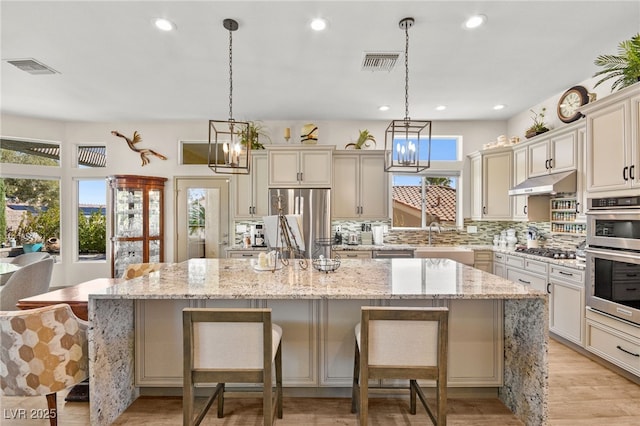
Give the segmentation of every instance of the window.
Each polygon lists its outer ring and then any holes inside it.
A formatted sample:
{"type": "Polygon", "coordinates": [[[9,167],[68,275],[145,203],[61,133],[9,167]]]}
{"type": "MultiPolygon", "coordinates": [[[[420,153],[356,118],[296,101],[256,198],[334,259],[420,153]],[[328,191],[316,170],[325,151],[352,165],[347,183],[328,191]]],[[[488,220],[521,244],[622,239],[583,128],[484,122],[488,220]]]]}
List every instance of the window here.
{"type": "MultiPolygon", "coordinates": [[[[397,228],[425,228],[436,222],[442,225],[457,226],[462,226],[460,179],[463,163],[460,159],[461,151],[461,137],[455,136],[433,137],[431,144],[431,167],[419,174],[411,174],[393,173],[391,178],[392,184],[392,227],[397,228]]],[[[420,149],[421,157],[426,157],[426,150],[420,149]]]]}
{"type": "Polygon", "coordinates": [[[106,167],[106,146],[102,145],[79,145],[77,148],[77,166],[80,168],[101,168],[106,167]]]}
{"type": "Polygon", "coordinates": [[[77,208],[78,238],[78,261],[98,260],[106,261],[106,179],[84,179],[78,181],[78,204],[77,208]]]}
{"type": "Polygon", "coordinates": [[[0,140],[0,163],[15,164],[24,164],[40,166],[59,167],[60,163],[60,143],[44,142],[28,141],[3,137],[0,140]]]}

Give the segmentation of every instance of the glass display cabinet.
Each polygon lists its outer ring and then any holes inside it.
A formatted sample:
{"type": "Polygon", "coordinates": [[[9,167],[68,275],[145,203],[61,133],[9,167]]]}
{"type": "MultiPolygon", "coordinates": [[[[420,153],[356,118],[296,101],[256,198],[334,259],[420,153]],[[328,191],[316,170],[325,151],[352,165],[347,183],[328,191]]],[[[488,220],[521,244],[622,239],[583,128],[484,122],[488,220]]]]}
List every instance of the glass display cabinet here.
{"type": "Polygon", "coordinates": [[[115,175],[107,177],[111,191],[112,212],[111,223],[111,269],[112,277],[117,278],[121,277],[129,264],[140,263],[158,263],[164,261],[164,223],[163,219],[164,201],[164,186],[167,179],[158,177],[127,175],[115,175]]]}

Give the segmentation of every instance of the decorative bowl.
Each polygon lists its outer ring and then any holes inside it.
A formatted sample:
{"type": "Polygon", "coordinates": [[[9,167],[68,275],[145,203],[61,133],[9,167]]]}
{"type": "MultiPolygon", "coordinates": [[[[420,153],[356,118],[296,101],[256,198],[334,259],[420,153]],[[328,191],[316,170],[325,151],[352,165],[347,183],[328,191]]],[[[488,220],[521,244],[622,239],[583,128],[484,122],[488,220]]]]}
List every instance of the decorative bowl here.
{"type": "Polygon", "coordinates": [[[318,271],[327,273],[336,271],[340,265],[340,259],[313,259],[312,262],[314,269],[318,270],[318,271]]]}

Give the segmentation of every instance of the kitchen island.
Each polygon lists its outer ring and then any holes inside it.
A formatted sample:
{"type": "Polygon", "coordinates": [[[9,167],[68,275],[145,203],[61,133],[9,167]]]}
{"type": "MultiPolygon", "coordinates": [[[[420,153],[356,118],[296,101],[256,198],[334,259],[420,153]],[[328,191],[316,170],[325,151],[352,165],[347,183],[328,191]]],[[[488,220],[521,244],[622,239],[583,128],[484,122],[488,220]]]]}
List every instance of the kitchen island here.
{"type": "MultiPolygon", "coordinates": [[[[502,352],[503,377],[498,392],[500,398],[525,424],[538,425],[547,423],[548,366],[547,361],[548,333],[548,311],[546,294],[461,264],[445,259],[366,259],[344,260],[336,273],[327,274],[316,271],[310,266],[305,270],[295,263],[275,271],[255,272],[249,259],[192,259],[144,277],[124,282],[89,297],[89,319],[92,324],[89,334],[90,391],[91,424],[99,425],[112,423],[140,394],[135,381],[135,363],[136,303],[151,301],[185,301],[189,303],[203,303],[215,301],[262,301],[267,307],[274,301],[274,316],[291,304],[303,302],[357,302],[349,314],[353,321],[347,325],[351,330],[359,315],[357,306],[364,304],[412,304],[416,302],[427,302],[437,306],[445,306],[463,301],[493,301],[501,305],[503,328],[498,338],[502,352]]],[[[319,345],[326,343],[324,333],[318,333],[319,345]]],[[[288,328],[297,324],[283,324],[285,336],[288,328]]],[[[154,356],[161,359],[165,354],[158,352],[154,356]]]]}

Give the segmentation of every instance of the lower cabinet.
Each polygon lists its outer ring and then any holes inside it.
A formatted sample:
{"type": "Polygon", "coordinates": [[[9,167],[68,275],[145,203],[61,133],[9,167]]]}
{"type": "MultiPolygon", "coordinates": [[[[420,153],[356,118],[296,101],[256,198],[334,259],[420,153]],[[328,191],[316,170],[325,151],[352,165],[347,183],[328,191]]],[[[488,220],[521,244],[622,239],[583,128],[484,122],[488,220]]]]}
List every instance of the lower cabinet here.
{"type": "Polygon", "coordinates": [[[591,352],[608,361],[636,375],[640,376],[640,326],[624,321],[618,320],[608,315],[602,314],[587,308],[586,313],[586,323],[585,348],[591,352]]]}
{"type": "MultiPolygon", "coordinates": [[[[135,385],[141,387],[182,387],[182,309],[186,307],[232,307],[236,308],[269,307],[273,309],[273,321],[283,328],[283,385],[290,387],[350,387],[352,383],[354,347],[354,327],[360,320],[360,307],[379,302],[368,300],[221,300],[198,301],[178,300],[146,300],[136,302],[135,329],[135,385]]],[[[442,301],[420,300],[394,300],[384,301],[385,305],[400,306],[431,306],[435,303],[450,307],[449,336],[449,385],[459,387],[494,387],[502,385],[503,371],[503,315],[502,300],[464,300],[442,301]]]]}
{"type": "Polygon", "coordinates": [[[506,259],[507,255],[502,253],[498,253],[494,252],[493,255],[493,263],[492,267],[493,271],[493,274],[503,278],[507,277],[506,276],[506,259]]]}
{"type": "Polygon", "coordinates": [[[584,346],[585,314],[585,302],[584,271],[552,265],[551,264],[549,272],[549,285],[550,289],[549,304],[549,309],[550,317],[549,328],[551,332],[575,343],[580,346],[584,346]]]}
{"type": "Polygon", "coordinates": [[[486,272],[493,273],[493,252],[490,250],[474,250],[474,267],[478,269],[482,270],[486,272]]]}
{"type": "Polygon", "coordinates": [[[507,255],[506,264],[506,278],[512,281],[529,286],[539,291],[547,292],[547,272],[548,264],[540,261],[531,260],[517,256],[507,255]]]}

